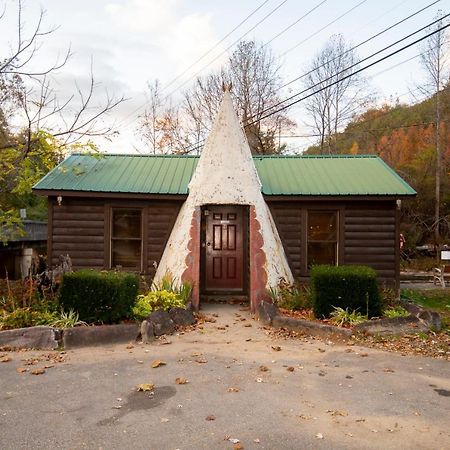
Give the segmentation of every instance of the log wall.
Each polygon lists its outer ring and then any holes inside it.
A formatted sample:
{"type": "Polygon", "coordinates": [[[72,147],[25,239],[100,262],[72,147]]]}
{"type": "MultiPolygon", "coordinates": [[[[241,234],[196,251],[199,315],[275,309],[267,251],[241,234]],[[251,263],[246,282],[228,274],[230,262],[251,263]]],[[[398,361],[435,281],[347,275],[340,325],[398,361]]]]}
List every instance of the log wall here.
{"type": "Polygon", "coordinates": [[[162,201],[108,200],[100,199],[63,197],[62,205],[58,205],[56,199],[50,198],[49,203],[49,214],[48,257],[52,265],[57,264],[60,254],[70,254],[74,269],[88,268],[103,269],[110,269],[110,225],[111,209],[115,207],[141,208],[143,220],[142,241],[142,265],[143,273],[153,276],[155,269],[155,264],[158,264],[181,205],[182,201],[162,201]]]}
{"type": "Polygon", "coordinates": [[[270,208],[282,241],[294,278],[303,279],[308,276],[307,266],[307,210],[337,210],[339,215],[338,248],[338,264],[368,265],[377,271],[380,282],[390,287],[399,287],[399,233],[398,214],[395,201],[354,201],[342,202],[291,201],[271,201],[267,199],[270,208]]]}

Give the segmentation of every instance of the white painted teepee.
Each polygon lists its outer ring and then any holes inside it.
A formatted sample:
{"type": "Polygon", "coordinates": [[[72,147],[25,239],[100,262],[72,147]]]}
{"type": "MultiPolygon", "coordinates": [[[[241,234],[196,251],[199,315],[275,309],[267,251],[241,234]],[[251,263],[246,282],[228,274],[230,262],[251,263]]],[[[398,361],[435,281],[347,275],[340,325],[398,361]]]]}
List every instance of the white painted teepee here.
{"type": "MultiPolygon", "coordinates": [[[[293,279],[279,235],[269,209],[261,192],[261,184],[248,143],[232,104],[230,93],[226,91],[212,129],[198,162],[196,170],[189,184],[189,194],[180,211],[156,272],[155,279],[159,280],[168,270],[177,280],[190,279],[198,287],[199,282],[200,252],[200,209],[202,205],[226,204],[245,205],[250,206],[250,253],[249,257],[250,267],[250,295],[253,308],[260,299],[255,297],[263,292],[255,292],[253,284],[257,284],[259,280],[264,280],[264,290],[270,286],[276,286],[281,278],[291,283],[293,279]],[[263,260],[263,267],[257,269],[252,262],[252,241],[257,238],[262,241],[259,261],[263,260]],[[254,272],[264,270],[265,274],[254,272]]],[[[198,307],[198,299],[194,298],[193,303],[198,307]]],[[[198,297],[198,288],[194,295],[198,297]]]]}

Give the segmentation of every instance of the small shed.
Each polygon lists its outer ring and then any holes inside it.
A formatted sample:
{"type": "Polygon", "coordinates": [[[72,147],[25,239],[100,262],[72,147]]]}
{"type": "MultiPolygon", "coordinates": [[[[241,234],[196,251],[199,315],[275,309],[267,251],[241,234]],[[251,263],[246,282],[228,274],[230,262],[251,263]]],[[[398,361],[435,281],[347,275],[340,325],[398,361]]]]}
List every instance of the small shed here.
{"type": "Polygon", "coordinates": [[[201,297],[211,295],[236,295],[249,297],[252,308],[265,297],[267,288],[276,284],[281,279],[307,281],[311,266],[315,264],[363,264],[373,267],[384,285],[394,288],[399,287],[399,212],[401,200],[416,195],[415,191],[378,157],[373,155],[325,156],[252,156],[245,137],[232,106],[229,94],[225,92],[224,101],[201,156],[107,154],[99,156],[72,154],[35,185],[34,192],[48,197],[48,261],[55,265],[60,254],[70,254],[74,268],[120,269],[139,272],[153,278],[161,277],[168,269],[178,280],[188,279],[194,283],[194,305],[198,306],[201,297]]]}

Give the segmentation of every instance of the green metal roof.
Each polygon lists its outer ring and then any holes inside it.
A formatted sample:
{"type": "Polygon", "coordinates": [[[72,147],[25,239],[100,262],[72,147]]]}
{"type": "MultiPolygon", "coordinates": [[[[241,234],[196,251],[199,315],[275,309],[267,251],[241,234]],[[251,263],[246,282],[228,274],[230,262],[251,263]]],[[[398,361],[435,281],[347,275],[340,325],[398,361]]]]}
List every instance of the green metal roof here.
{"type": "MultiPolygon", "coordinates": [[[[331,156],[255,156],[254,161],[262,183],[262,192],[266,195],[310,195],[328,196],[351,195],[375,195],[404,196],[417,194],[414,190],[377,156],[371,155],[331,156]]],[[[118,193],[173,194],[187,194],[189,182],[195,170],[199,156],[163,155],[120,155],[112,154],[97,156],[72,154],[42,179],[34,186],[34,190],[103,192],[118,193]]]]}

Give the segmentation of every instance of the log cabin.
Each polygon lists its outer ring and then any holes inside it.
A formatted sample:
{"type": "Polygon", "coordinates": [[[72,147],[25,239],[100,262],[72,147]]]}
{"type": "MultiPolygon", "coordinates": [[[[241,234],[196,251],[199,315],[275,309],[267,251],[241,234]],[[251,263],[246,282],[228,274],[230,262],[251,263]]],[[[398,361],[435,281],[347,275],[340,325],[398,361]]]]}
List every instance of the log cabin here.
{"type": "Polygon", "coordinates": [[[198,309],[201,298],[218,295],[248,297],[253,311],[259,301],[267,298],[267,288],[276,286],[280,280],[307,282],[310,268],[313,264],[366,265],[375,269],[382,285],[398,289],[400,252],[399,237],[399,212],[401,201],[415,195],[415,191],[376,155],[256,156],[251,154],[245,135],[234,110],[229,93],[225,92],[216,120],[200,156],[108,154],[102,155],[72,154],[34,186],[34,192],[48,197],[48,262],[56,264],[60,254],[70,254],[74,268],[114,269],[136,271],[157,281],[169,271],[176,280],[188,280],[194,284],[193,304],[198,309]]]}

